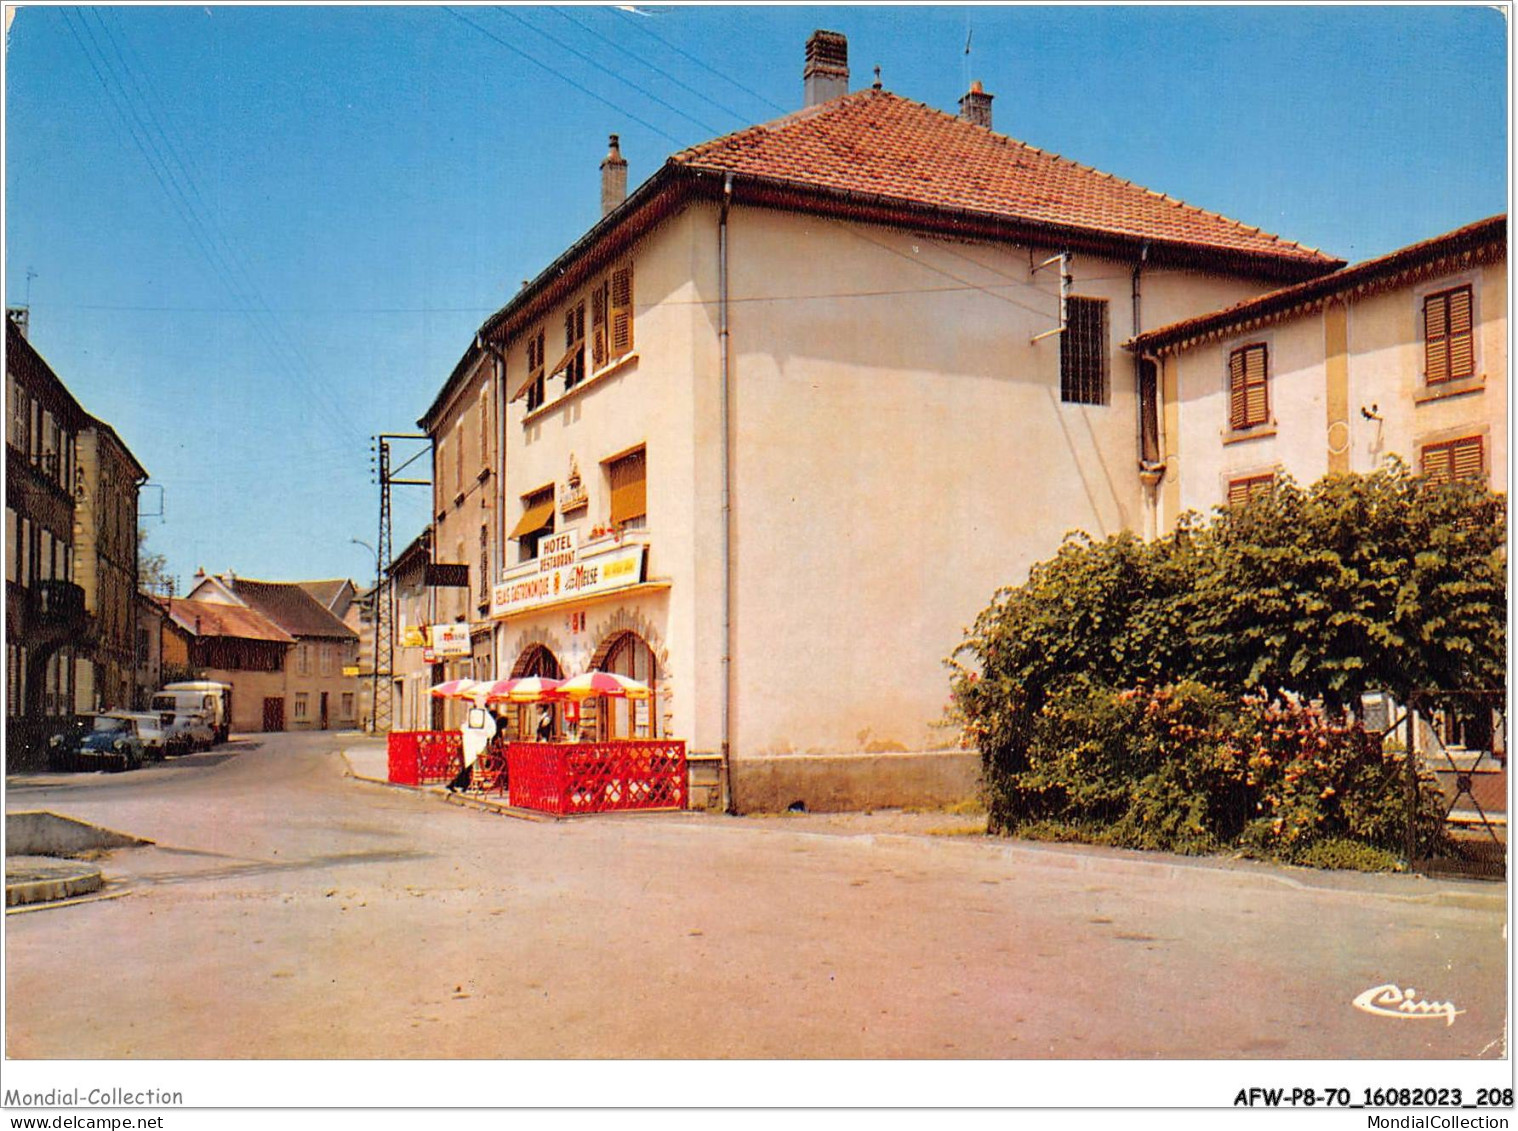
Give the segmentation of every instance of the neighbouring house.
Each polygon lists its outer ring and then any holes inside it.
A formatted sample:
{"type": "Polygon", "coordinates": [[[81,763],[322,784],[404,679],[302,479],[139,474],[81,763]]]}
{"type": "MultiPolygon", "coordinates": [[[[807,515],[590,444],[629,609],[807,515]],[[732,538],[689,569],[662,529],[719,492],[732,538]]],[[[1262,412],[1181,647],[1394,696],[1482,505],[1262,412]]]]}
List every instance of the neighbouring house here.
{"type": "Polygon", "coordinates": [[[90,418],[27,338],[27,311],[9,310],[6,319],[6,402],[5,517],[7,721],[5,763],[8,771],[44,765],[46,739],[62,727],[74,711],[75,659],[92,650],[94,626],[86,609],[84,592],[74,578],[75,491],[79,436],[90,418]]]}
{"type": "Polygon", "coordinates": [[[138,592],[136,596],[136,618],[134,660],[134,709],[143,710],[149,707],[152,695],[165,683],[163,659],[166,612],[160,600],[149,594],[138,592]]]}
{"type": "Polygon", "coordinates": [[[174,598],[158,599],[167,614],[160,654],[165,683],[183,679],[203,679],[229,684],[232,688],[232,732],[276,731],[286,729],[287,655],[297,644],[296,639],[257,610],[238,602],[174,598]]]}
{"type": "Polygon", "coordinates": [[[77,712],[132,707],[137,697],[138,493],[149,475],[110,425],[89,417],[78,435],[75,498],[74,578],[83,590],[86,610],[96,623],[92,646],[75,657],[74,701],[77,712]]]}
{"type": "MultiPolygon", "coordinates": [[[[945,723],[944,660],[998,587],[1021,578],[1074,528],[1101,534],[1144,527],[1150,502],[1142,434],[1158,392],[1115,346],[1143,332],[1329,273],[1343,261],[994,132],[989,93],[972,87],[955,116],[876,87],[850,93],[844,37],[820,31],[808,42],[801,111],[674,154],[631,196],[617,139],[601,166],[603,218],[485,323],[419,423],[434,438],[436,561],[469,565],[468,589],[433,589],[437,619],[468,617],[474,657],[492,656],[495,676],[617,670],[653,685],[654,703],[615,703],[581,733],[684,737],[694,757],[721,765],[735,809],[830,808],[930,802],[968,794],[978,767],[945,723]]],[[[473,662],[433,674],[478,674],[473,662]]]]}
{"type": "MultiPolygon", "coordinates": [[[[492,582],[501,540],[496,518],[504,512],[499,453],[504,450],[498,430],[505,425],[491,349],[484,345],[467,354],[421,424],[433,441],[433,470],[434,522],[430,526],[427,583],[435,595],[431,612],[435,623],[467,626],[467,649],[462,641],[440,641],[430,675],[434,683],[460,678],[487,679],[497,670],[495,634],[489,616],[492,582]]],[[[451,719],[457,708],[444,707],[444,716],[451,719]]]]}
{"type": "Polygon", "coordinates": [[[393,624],[395,635],[392,667],[388,675],[392,682],[391,711],[392,728],[398,730],[419,730],[442,726],[449,721],[446,704],[429,696],[429,689],[435,682],[429,627],[433,624],[432,593],[426,582],[429,561],[431,530],[430,526],[403,549],[390,565],[383,589],[393,602],[393,624]]]}
{"type": "Polygon", "coordinates": [[[354,728],[358,725],[357,703],[358,677],[343,670],[357,668],[358,635],[299,583],[246,579],[231,573],[218,576],[199,573],[189,596],[197,601],[241,605],[255,610],[293,639],[294,645],[285,661],[285,705],[277,709],[270,700],[263,704],[265,723],[262,729],[318,730],[354,728]],[[278,727],[268,725],[276,709],[284,711],[278,727]]]}
{"type": "Polygon", "coordinates": [[[1171,530],[1180,514],[1239,501],[1285,474],[1305,485],[1333,472],[1368,472],[1394,455],[1428,476],[1477,478],[1498,491],[1507,491],[1508,342],[1507,217],[1501,214],[1315,279],[1138,334],[1127,347],[1159,373],[1159,435],[1163,446],[1146,470],[1156,483],[1157,528],[1171,530]]]}

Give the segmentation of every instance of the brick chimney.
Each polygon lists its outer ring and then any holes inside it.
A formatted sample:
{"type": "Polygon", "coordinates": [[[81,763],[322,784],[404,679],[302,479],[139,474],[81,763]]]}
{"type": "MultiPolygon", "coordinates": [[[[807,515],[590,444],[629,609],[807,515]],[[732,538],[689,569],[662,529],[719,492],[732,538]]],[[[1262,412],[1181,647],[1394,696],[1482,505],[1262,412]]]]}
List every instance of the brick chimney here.
{"type": "Polygon", "coordinates": [[[848,93],[849,77],[846,37],[840,33],[820,29],[813,32],[806,45],[806,60],[803,74],[804,86],[804,107],[811,107],[848,93]]]}
{"type": "Polygon", "coordinates": [[[987,129],[992,129],[992,100],[994,96],[984,92],[981,81],[976,79],[971,85],[970,91],[959,100],[959,118],[987,129]]]}
{"type": "Polygon", "coordinates": [[[621,155],[619,145],[619,135],[611,134],[609,140],[609,152],[600,165],[601,175],[601,210],[604,217],[620,205],[627,195],[627,175],[628,163],[621,155]]]}

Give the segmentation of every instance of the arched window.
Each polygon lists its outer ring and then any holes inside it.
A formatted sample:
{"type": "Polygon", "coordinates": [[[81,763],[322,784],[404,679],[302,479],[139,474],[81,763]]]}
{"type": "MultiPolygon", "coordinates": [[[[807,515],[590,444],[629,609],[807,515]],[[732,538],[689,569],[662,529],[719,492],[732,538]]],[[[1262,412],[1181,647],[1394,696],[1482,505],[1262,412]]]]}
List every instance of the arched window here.
{"type": "MultiPolygon", "coordinates": [[[[539,677],[558,679],[563,678],[562,668],[554,653],[542,644],[532,644],[522,651],[512,669],[511,678],[539,677]]],[[[537,737],[540,708],[534,704],[518,704],[503,716],[509,724],[514,723],[516,740],[531,741],[537,737]]],[[[562,734],[563,722],[559,707],[554,707],[554,734],[562,734]]]]}
{"type": "Polygon", "coordinates": [[[600,704],[601,717],[597,719],[597,736],[601,741],[614,736],[620,738],[658,738],[658,661],[650,646],[635,632],[624,630],[603,642],[591,664],[592,669],[624,675],[648,685],[654,694],[649,700],[605,699],[600,704]]]}

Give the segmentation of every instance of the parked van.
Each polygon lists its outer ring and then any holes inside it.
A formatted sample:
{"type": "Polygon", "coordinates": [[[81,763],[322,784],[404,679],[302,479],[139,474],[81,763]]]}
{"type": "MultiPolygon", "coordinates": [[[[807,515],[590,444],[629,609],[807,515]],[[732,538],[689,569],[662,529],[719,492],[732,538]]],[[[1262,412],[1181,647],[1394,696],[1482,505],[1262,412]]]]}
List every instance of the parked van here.
{"type": "Polygon", "coordinates": [[[199,716],[213,728],[216,742],[226,742],[230,730],[232,686],[209,681],[187,681],[167,684],[153,696],[151,707],[154,712],[184,716],[199,716]]]}

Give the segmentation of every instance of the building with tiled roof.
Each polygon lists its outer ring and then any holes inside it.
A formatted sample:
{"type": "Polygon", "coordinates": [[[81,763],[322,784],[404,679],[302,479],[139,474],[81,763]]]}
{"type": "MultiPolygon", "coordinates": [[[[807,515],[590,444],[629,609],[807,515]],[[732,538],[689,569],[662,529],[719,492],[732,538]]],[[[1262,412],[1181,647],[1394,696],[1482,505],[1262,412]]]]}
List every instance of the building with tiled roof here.
{"type": "Polygon", "coordinates": [[[1142,422],[1156,404],[1152,381],[1120,344],[1149,328],[1200,315],[1338,269],[1342,260],[995,132],[989,93],[972,87],[954,115],[877,88],[849,93],[846,41],[821,31],[808,43],[799,111],[673,154],[631,195],[617,137],[601,166],[602,219],[486,321],[418,423],[434,438],[433,563],[451,583],[431,592],[436,620],[467,623],[469,654],[437,658],[431,678],[617,670],[655,685],[653,705],[619,703],[579,722],[581,734],[677,735],[719,787],[693,794],[742,809],[932,803],[967,793],[978,767],[942,725],[947,691],[941,663],[997,588],[1020,580],[1072,530],[1152,529],[1157,501],[1141,457],[1142,422]]]}
{"type": "Polygon", "coordinates": [[[1332,273],[1146,331],[1126,343],[1130,352],[1157,374],[1156,446],[1145,471],[1157,484],[1158,528],[1170,530],[1181,514],[1236,502],[1288,475],[1304,485],[1330,473],[1369,472],[1392,455],[1431,477],[1471,477],[1506,492],[1508,387],[1507,215],[1497,215],[1332,273]]]}
{"type": "Polygon", "coordinates": [[[282,666],[280,685],[266,681],[255,696],[234,693],[234,728],[267,730],[352,728],[358,725],[357,633],[332,613],[299,583],[247,579],[232,574],[210,575],[199,573],[189,598],[232,611],[226,615],[253,616],[274,627],[290,642],[282,666]]]}

